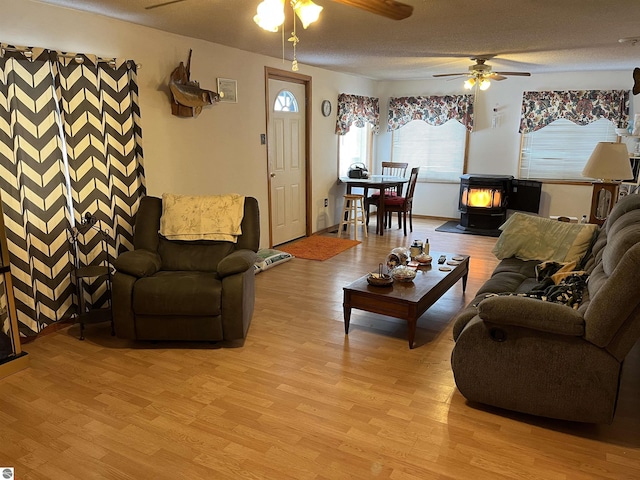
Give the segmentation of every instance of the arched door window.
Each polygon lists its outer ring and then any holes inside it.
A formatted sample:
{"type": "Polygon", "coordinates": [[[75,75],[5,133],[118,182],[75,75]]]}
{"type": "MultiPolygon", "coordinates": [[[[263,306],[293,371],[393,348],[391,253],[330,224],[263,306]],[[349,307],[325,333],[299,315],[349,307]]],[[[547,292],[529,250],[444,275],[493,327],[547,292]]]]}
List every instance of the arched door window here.
{"type": "Polygon", "coordinates": [[[295,96],[291,92],[286,90],[282,90],[278,95],[275,100],[274,105],[274,111],[279,112],[299,112],[298,105],[295,96]]]}

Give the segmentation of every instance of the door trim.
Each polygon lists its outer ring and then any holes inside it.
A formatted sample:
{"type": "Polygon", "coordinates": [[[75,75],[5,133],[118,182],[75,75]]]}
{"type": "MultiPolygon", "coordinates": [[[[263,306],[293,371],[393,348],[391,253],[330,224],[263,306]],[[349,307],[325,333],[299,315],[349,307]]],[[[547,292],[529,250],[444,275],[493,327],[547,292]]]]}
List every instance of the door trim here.
{"type": "MultiPolygon", "coordinates": [[[[312,202],[311,187],[311,156],[312,92],[312,77],[297,73],[265,66],[265,101],[266,123],[266,132],[268,132],[270,121],[270,113],[271,107],[269,99],[269,80],[279,80],[294,83],[302,84],[305,88],[305,144],[304,148],[305,156],[305,236],[311,236],[311,206],[312,202]]],[[[269,228],[269,247],[273,248],[272,215],[271,180],[268,166],[269,156],[268,134],[267,136],[267,176],[268,190],[269,228]]]]}

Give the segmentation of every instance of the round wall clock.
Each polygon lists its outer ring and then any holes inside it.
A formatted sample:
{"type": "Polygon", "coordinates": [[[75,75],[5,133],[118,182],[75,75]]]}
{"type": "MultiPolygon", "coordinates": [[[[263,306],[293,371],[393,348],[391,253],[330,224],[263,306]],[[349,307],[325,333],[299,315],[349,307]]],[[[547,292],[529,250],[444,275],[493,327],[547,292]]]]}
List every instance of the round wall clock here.
{"type": "Polygon", "coordinates": [[[324,100],[322,103],[322,112],[323,116],[328,117],[331,113],[332,106],[330,101],[328,100],[324,100]]]}

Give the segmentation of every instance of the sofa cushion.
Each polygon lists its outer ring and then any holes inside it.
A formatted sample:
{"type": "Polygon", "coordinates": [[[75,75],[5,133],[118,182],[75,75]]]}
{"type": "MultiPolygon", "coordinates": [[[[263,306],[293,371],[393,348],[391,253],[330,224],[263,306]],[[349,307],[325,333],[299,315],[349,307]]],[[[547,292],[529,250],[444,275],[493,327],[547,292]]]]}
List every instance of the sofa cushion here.
{"type": "Polygon", "coordinates": [[[534,278],[533,283],[529,282],[530,277],[528,277],[517,272],[501,272],[495,274],[482,285],[476,294],[515,292],[524,292],[530,283],[532,287],[536,283],[534,278]],[[524,283],[526,286],[522,287],[524,283]]]}
{"type": "MultiPolygon", "coordinates": [[[[595,265],[588,284],[590,301],[584,314],[587,325],[585,338],[600,347],[608,346],[621,331],[621,327],[628,322],[632,323],[637,316],[640,309],[640,297],[638,293],[637,273],[640,268],[640,225],[626,224],[624,228],[615,230],[613,225],[608,231],[609,240],[603,249],[601,262],[595,265]]],[[[622,359],[627,350],[611,351],[617,358],[622,359]]],[[[620,217],[619,221],[623,221],[626,216],[620,217]]],[[[640,324],[636,321],[637,328],[640,329],[640,324]]]]}
{"type": "Polygon", "coordinates": [[[610,228],[617,223],[619,218],[626,215],[631,212],[640,210],[640,195],[628,195],[623,200],[618,202],[608,216],[603,227],[608,234],[610,228]]]}
{"type": "Polygon", "coordinates": [[[502,232],[493,250],[497,258],[502,259],[510,257],[516,257],[523,260],[530,260],[564,262],[580,261],[591,245],[594,236],[598,230],[598,226],[591,224],[573,224],[516,212],[500,228],[502,232]]]}
{"type": "Polygon", "coordinates": [[[134,284],[133,297],[133,309],[136,315],[180,315],[217,316],[221,315],[221,306],[222,284],[215,273],[187,271],[178,271],[174,272],[162,271],[150,277],[141,278],[134,284]]]}
{"type": "Polygon", "coordinates": [[[162,270],[185,271],[190,270],[201,271],[216,272],[220,261],[234,250],[234,244],[230,242],[202,241],[171,241],[161,237],[159,243],[158,252],[162,260],[162,270]]]}
{"type": "Polygon", "coordinates": [[[529,260],[525,261],[514,257],[510,257],[502,260],[494,270],[492,275],[503,272],[516,272],[526,277],[536,277],[536,267],[541,262],[534,260],[529,260]]]}

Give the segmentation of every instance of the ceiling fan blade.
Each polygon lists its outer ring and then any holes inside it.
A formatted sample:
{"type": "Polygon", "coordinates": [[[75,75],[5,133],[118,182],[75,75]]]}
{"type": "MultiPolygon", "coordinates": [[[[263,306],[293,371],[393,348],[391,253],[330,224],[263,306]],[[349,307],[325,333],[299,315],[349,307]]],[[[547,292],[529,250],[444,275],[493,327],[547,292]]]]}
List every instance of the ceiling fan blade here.
{"type": "Polygon", "coordinates": [[[632,91],[634,95],[636,95],[640,93],[640,68],[636,67],[633,72],[634,85],[632,91]]]}
{"type": "Polygon", "coordinates": [[[437,74],[431,75],[434,77],[438,77],[457,76],[468,76],[468,73],[452,73],[448,74],[437,74]]]}
{"type": "Polygon", "coordinates": [[[493,72],[484,76],[487,77],[492,80],[500,81],[505,80],[508,78],[495,72],[493,72]]]}
{"type": "Polygon", "coordinates": [[[492,72],[495,74],[509,76],[531,76],[531,73],[525,72],[492,72]]]}
{"type": "Polygon", "coordinates": [[[146,10],[151,10],[157,8],[166,6],[177,3],[180,3],[186,0],[166,0],[166,1],[152,5],[145,7],[146,10]]]}
{"type": "Polygon", "coordinates": [[[413,11],[413,6],[401,3],[394,0],[332,0],[335,2],[354,7],[376,14],[395,20],[400,20],[410,17],[413,11]]]}

